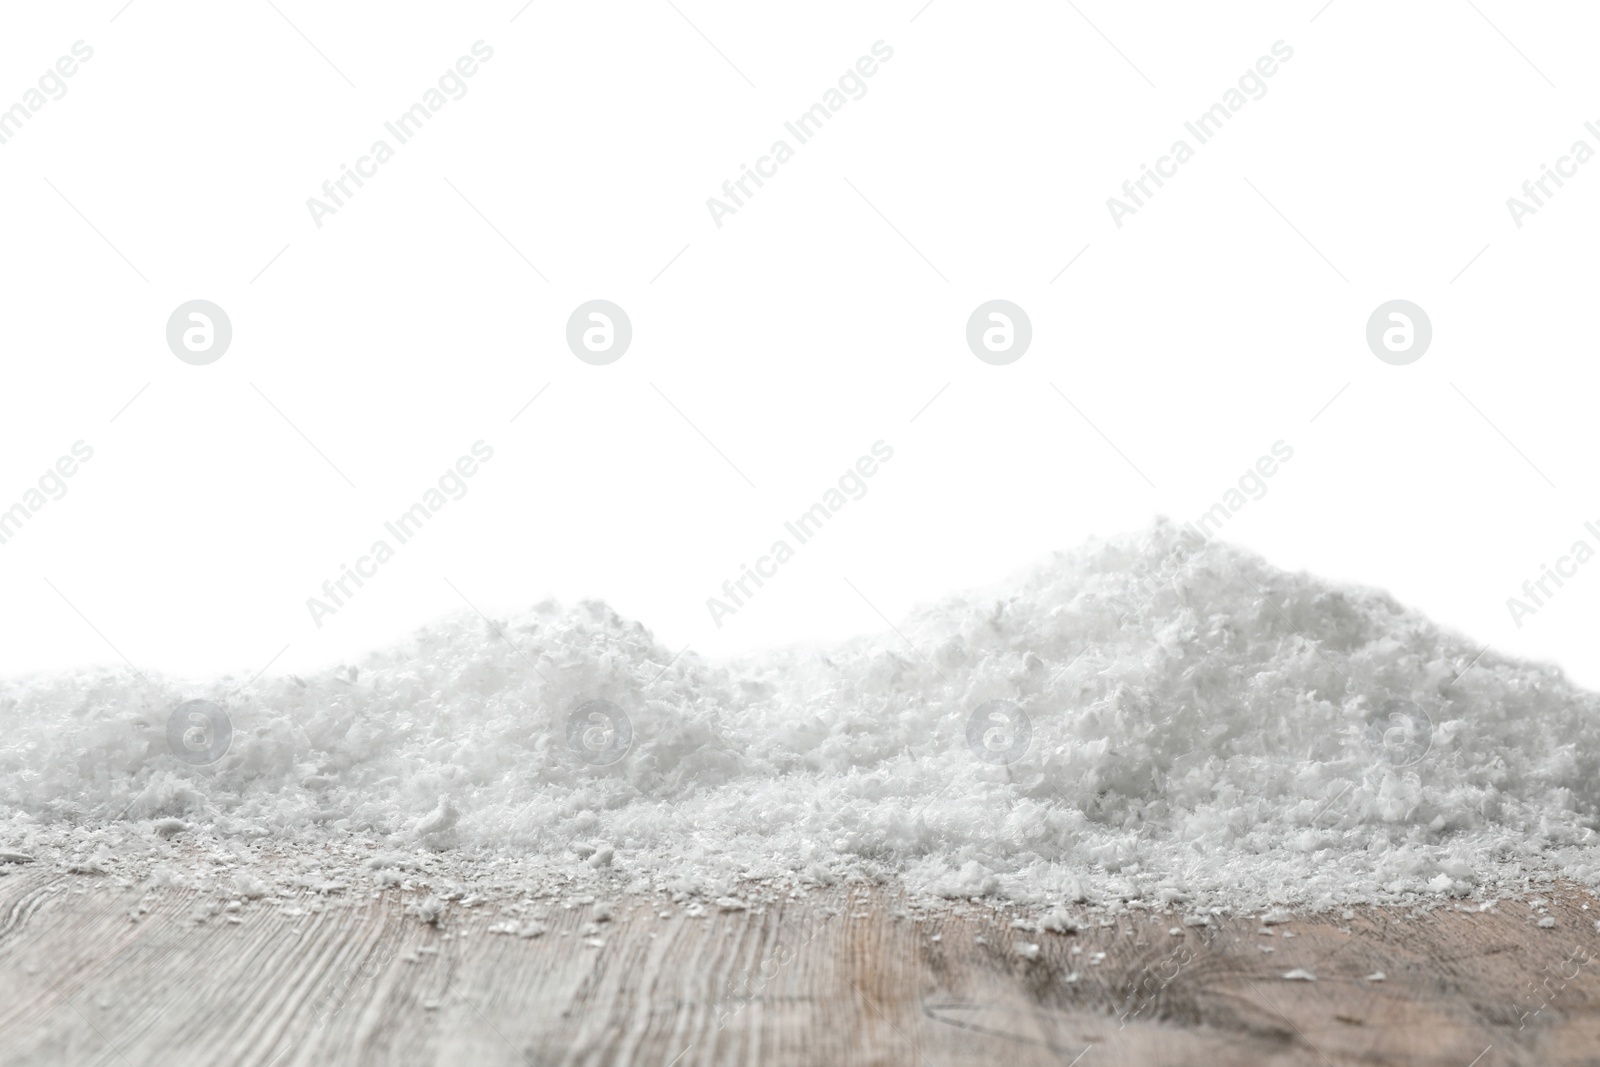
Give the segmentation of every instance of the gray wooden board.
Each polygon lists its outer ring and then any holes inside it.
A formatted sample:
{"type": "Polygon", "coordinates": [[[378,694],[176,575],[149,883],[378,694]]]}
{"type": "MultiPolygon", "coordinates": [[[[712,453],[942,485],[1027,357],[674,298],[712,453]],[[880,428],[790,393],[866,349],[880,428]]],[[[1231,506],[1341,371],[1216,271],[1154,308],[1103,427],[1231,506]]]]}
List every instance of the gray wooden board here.
{"type": "Polygon", "coordinates": [[[918,908],[883,886],[821,892],[697,916],[661,895],[614,899],[614,918],[585,934],[594,906],[550,907],[542,937],[488,932],[507,918],[492,906],[454,907],[433,925],[407,913],[401,890],[351,898],[308,892],[215,914],[195,893],[175,888],[152,894],[34,865],[14,866],[0,881],[0,1063],[276,1067],[317,1064],[542,1065],[879,1064],[961,1065],[1436,1064],[1445,1067],[1600,1063],[1600,902],[1574,886],[1550,886],[1547,929],[1525,902],[1505,901],[1484,912],[1445,905],[1427,913],[1363,907],[1353,917],[1304,915],[1264,936],[1254,919],[1224,917],[1173,936],[1176,916],[1135,911],[1070,934],[1012,928],[1011,911],[966,902],[918,908]],[[1317,980],[1285,980],[1296,967],[1317,980]]]}

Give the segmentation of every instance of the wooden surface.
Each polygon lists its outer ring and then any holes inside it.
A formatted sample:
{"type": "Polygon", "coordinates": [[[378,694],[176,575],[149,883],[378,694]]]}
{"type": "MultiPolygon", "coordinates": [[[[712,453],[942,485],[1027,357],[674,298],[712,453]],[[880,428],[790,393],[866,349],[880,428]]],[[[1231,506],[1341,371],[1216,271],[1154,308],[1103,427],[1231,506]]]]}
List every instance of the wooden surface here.
{"type": "Polygon", "coordinates": [[[1225,918],[1172,935],[1176,915],[1133,912],[1071,934],[1012,928],[1014,912],[966,903],[911,911],[884,889],[811,895],[698,915],[660,895],[613,900],[613,919],[594,925],[595,905],[554,898],[521,907],[451,905],[435,925],[407,913],[415,893],[342,899],[337,891],[246,902],[234,912],[180,889],[146,892],[30,866],[0,876],[0,1064],[217,1065],[256,1067],[320,1064],[676,1064],[1134,1065],[1392,1064],[1488,1067],[1600,1063],[1600,902],[1571,887],[1550,887],[1547,908],[1506,901],[1483,913],[1444,905],[1427,914],[1375,909],[1298,918],[1263,935],[1255,918],[1225,918]],[[522,937],[535,907],[545,912],[543,936],[522,937]],[[1284,979],[1296,967],[1317,980],[1284,979]]]}

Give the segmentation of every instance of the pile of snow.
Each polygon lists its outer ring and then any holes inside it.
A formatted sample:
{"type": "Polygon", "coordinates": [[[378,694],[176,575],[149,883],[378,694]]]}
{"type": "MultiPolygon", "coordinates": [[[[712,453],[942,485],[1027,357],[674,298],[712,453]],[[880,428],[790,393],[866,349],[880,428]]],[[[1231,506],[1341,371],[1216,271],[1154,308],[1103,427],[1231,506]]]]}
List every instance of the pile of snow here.
{"type": "Polygon", "coordinates": [[[1226,544],[1195,544],[1161,521],[1144,533],[1061,554],[990,591],[945,598],[884,635],[826,648],[789,648],[723,664],[673,652],[602,604],[540,605],[509,621],[458,618],[423,629],[406,645],[315,676],[189,685],[119,669],[0,681],[0,848],[83,866],[127,834],[351,855],[364,848],[483,864],[529,860],[602,868],[713,896],[750,879],[800,885],[867,879],[943,896],[1242,907],[1493,897],[1555,874],[1600,885],[1600,697],[1569,685],[1557,670],[1485,654],[1381,594],[1290,575],[1226,544]],[[166,722],[177,705],[200,698],[224,708],[234,730],[226,756],[195,767],[172,754],[166,722]],[[606,766],[584,761],[569,741],[568,718],[596,699],[624,709],[633,733],[625,755],[606,766]],[[974,711],[994,700],[1022,709],[1022,733],[984,711],[968,743],[974,711]]]}

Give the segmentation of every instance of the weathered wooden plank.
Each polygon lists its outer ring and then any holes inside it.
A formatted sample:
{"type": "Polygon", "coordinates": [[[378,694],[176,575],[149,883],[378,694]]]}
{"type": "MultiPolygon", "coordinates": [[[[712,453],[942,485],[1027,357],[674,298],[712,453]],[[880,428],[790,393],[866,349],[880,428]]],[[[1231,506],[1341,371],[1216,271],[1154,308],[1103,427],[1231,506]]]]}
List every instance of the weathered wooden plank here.
{"type": "Polygon", "coordinates": [[[1265,934],[1253,918],[1216,917],[1209,927],[1177,927],[1174,915],[1134,911],[1112,918],[1082,915],[1086,928],[1069,935],[1012,926],[1020,910],[959,903],[916,909],[882,888],[783,897],[702,915],[661,895],[618,898],[612,906],[546,904],[542,937],[492,933],[491,928],[528,923],[527,901],[452,908],[435,924],[405,913],[413,894],[317,895],[245,903],[232,913],[188,889],[145,894],[90,877],[24,867],[0,879],[0,1062],[7,1064],[217,1064],[287,1067],[314,1064],[498,1065],[967,1064],[1318,1064],[1593,1064],[1600,1053],[1600,906],[1576,887],[1552,887],[1545,910],[1507,901],[1485,911],[1440,907],[1425,915],[1386,908],[1298,918],[1265,934]],[[1285,980],[1297,968],[1316,980],[1285,980]]]}

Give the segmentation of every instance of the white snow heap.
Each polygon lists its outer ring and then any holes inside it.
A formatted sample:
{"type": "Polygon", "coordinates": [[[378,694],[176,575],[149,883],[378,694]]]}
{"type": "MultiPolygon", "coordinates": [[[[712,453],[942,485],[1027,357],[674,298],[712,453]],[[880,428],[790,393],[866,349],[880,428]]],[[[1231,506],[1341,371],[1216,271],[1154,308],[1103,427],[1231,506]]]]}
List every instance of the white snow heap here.
{"type": "Polygon", "coordinates": [[[312,677],[186,684],[116,668],[0,681],[0,845],[20,847],[44,831],[179,818],[194,834],[306,842],[367,837],[391,847],[566,856],[573,841],[607,842],[618,866],[692,880],[712,867],[732,878],[899,878],[916,891],[1045,899],[1323,903],[1488,893],[1540,871],[1600,884],[1600,697],[1571,686],[1556,669],[1484,654],[1384,595],[1284,573],[1245,552],[1214,542],[1185,552],[1180,530],[1163,520],[1146,532],[1058,555],[992,590],[945,598],[886,634],[824,648],[788,648],[718,664],[671,651],[600,603],[545,604],[491,627],[474,614],[428,626],[403,646],[312,677]],[[179,703],[201,697],[222,706],[233,723],[232,749],[214,766],[193,768],[169,754],[165,718],[179,703]],[[610,767],[583,763],[568,747],[566,716],[595,698],[622,706],[633,723],[632,749],[610,767]],[[992,699],[1019,705],[1033,726],[1028,750],[1011,764],[981,761],[966,741],[971,712],[992,699]]]}

